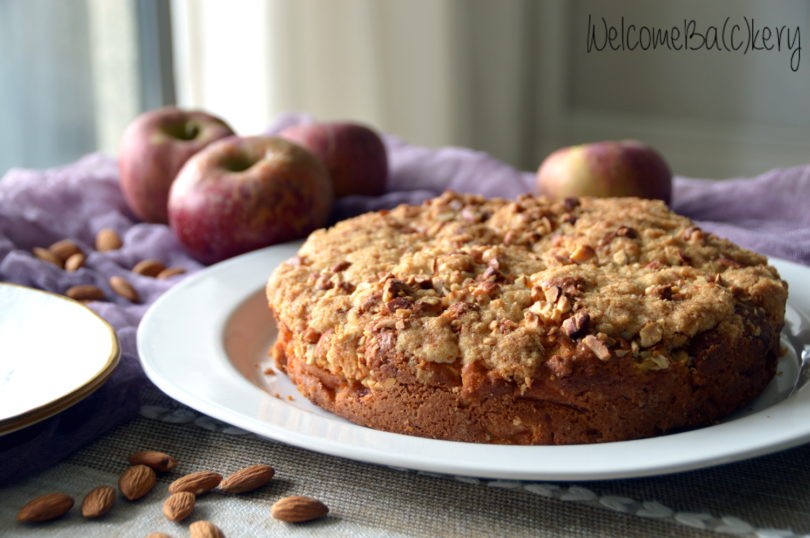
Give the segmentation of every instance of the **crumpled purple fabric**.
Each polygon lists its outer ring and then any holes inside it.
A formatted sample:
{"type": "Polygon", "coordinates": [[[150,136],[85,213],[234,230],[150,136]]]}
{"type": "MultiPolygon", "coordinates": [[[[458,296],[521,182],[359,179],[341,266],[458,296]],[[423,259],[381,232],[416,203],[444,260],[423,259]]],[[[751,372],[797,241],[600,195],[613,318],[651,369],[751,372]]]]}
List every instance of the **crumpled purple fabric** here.
{"type": "MultiPolygon", "coordinates": [[[[61,293],[74,284],[95,284],[108,292],[109,301],[89,305],[115,327],[122,346],[121,363],[108,381],[90,397],[55,416],[17,432],[0,437],[0,485],[11,483],[26,474],[49,466],[115,426],[132,418],[138,413],[140,387],[147,381],[139,364],[135,340],[138,323],[150,303],[184,277],[158,280],[133,274],[129,269],[141,259],[156,258],[171,266],[185,267],[190,275],[203,267],[184,253],[168,226],[138,222],[125,205],[119,188],[116,160],[94,153],[64,167],[42,171],[11,169],[0,182],[0,280],[61,293]],[[32,256],[31,249],[65,238],[75,239],[89,255],[85,268],[69,274],[32,256]],[[125,276],[139,291],[143,304],[134,305],[110,292],[108,278],[114,275],[125,276]],[[100,253],[93,250],[95,233],[102,228],[113,228],[121,234],[125,244],[120,250],[100,253]]],[[[698,221],[702,227],[758,252],[810,265],[810,165],[767,172],[755,178],[718,181],[676,178],[672,209],[698,221]]],[[[389,153],[390,177],[388,192],[380,197],[351,196],[336,201],[333,221],[367,211],[392,207],[400,203],[419,203],[446,190],[511,198],[533,190],[534,173],[517,170],[484,153],[452,147],[434,149],[416,146],[389,135],[385,137],[389,153]]],[[[291,114],[278,117],[267,133],[276,133],[286,126],[313,120],[307,116],[291,114]]]]}

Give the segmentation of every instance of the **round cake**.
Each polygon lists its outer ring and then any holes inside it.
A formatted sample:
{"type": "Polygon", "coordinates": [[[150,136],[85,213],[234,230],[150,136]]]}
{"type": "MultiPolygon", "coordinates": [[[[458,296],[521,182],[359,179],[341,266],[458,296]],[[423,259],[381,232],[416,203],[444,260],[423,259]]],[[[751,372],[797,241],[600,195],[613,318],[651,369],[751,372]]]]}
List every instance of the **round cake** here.
{"type": "Polygon", "coordinates": [[[267,296],[280,332],[271,352],[277,364],[312,402],[346,419],[375,429],[446,440],[515,444],[576,444],[636,439],[713,423],[753,400],[775,375],[788,288],[764,257],[704,231],[660,202],[633,198],[571,198],[558,202],[526,195],[512,201],[448,192],[423,204],[365,214],[311,234],[294,258],[280,265],[269,278],[267,296]]]}

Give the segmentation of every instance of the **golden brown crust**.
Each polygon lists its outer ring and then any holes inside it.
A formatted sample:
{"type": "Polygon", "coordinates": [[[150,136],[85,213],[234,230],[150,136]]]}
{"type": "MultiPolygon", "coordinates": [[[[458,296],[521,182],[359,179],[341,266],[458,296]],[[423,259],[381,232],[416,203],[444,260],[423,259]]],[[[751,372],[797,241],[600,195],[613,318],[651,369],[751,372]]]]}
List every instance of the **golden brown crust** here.
{"type": "Polygon", "coordinates": [[[756,396],[774,375],[787,287],[762,257],[702,231],[660,203],[635,199],[580,199],[554,203],[527,195],[514,202],[447,193],[419,207],[405,206],[357,217],[311,235],[294,259],[280,266],[271,277],[266,291],[281,331],[273,353],[303,394],[321,406],[355,422],[390,431],[465,441],[534,444],[582,443],[636,438],[708,423],[730,413],[756,396]]]}

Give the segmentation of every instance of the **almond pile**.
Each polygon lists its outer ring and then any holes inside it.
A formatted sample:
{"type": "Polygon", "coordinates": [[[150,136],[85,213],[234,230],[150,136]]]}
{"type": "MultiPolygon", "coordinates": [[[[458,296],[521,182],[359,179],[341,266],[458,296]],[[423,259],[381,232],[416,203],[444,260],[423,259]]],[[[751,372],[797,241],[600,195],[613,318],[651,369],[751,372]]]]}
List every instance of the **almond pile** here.
{"type": "MultiPolygon", "coordinates": [[[[86,254],[76,242],[70,239],[62,239],[45,248],[41,247],[34,247],[31,252],[36,258],[54,265],[68,272],[75,272],[84,267],[87,258],[86,254]]],[[[185,273],[185,269],[178,267],[166,267],[160,260],[146,259],[137,263],[131,268],[131,272],[138,275],[159,279],[165,279],[185,273]]],[[[71,287],[64,292],[66,296],[79,301],[97,301],[106,299],[106,293],[98,286],[90,284],[82,284],[71,287]]],[[[115,230],[108,228],[104,228],[97,233],[95,240],[95,251],[100,252],[107,252],[120,249],[123,245],[123,240],[115,230]]],[[[117,275],[111,277],[108,282],[110,289],[116,294],[133,303],[140,303],[140,297],[137,291],[129,281],[122,276],[117,275]]]]}
{"type": "MultiPolygon", "coordinates": [[[[169,521],[179,522],[188,519],[194,511],[198,496],[217,490],[225,494],[240,494],[253,491],[269,483],[276,473],[270,465],[256,464],[239,470],[224,478],[221,474],[211,471],[202,471],[185,474],[168,485],[168,496],[162,504],[162,512],[169,521]]],[[[157,483],[157,474],[172,471],[177,465],[177,461],[169,455],[158,451],[147,450],[131,453],[128,458],[129,467],[121,473],[118,482],[118,489],[127,500],[136,501],[150,493],[157,483]]],[[[271,516],[281,521],[291,523],[300,523],[324,517],[328,514],[329,510],[325,504],[315,498],[297,495],[280,498],[271,507],[271,516]]],[[[17,522],[32,523],[52,520],[67,514],[74,505],[74,499],[65,493],[52,493],[35,498],[24,505],[17,514],[17,522]]],[[[117,496],[114,487],[103,485],[95,488],[86,494],[81,504],[81,513],[84,518],[91,519],[101,518],[112,510],[117,496]]],[[[191,523],[188,527],[191,538],[225,538],[222,530],[210,521],[200,520],[191,523]]],[[[147,538],[168,538],[168,534],[158,532],[147,535],[147,538]]]]}

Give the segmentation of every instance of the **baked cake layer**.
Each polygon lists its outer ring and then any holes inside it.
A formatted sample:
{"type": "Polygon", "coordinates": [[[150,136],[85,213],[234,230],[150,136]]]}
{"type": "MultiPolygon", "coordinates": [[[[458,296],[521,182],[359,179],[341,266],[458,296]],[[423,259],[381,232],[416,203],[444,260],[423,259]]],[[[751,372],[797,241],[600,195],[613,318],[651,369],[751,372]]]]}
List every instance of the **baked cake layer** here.
{"type": "Polygon", "coordinates": [[[524,196],[513,202],[448,192],[424,204],[366,214],[313,233],[295,257],[274,270],[266,291],[281,333],[272,353],[303,394],[322,407],[355,422],[386,431],[462,441],[529,444],[571,444],[640,438],[713,422],[751,401],[774,376],[787,292],[786,285],[765,258],[705,232],[658,202],[632,198],[574,199],[553,203],[542,197],[524,196]]]}

